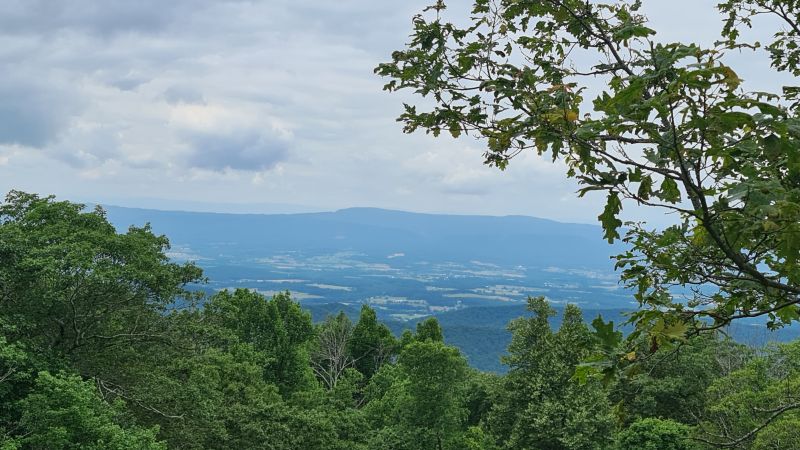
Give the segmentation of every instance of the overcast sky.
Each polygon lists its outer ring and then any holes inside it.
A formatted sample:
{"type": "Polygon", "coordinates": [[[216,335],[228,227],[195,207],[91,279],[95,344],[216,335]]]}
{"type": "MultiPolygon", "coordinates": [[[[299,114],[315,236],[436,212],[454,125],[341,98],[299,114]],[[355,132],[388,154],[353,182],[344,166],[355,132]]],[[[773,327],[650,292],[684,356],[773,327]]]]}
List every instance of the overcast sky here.
{"type": "MultiPolygon", "coordinates": [[[[525,154],[503,172],[482,166],[482,142],[403,134],[395,121],[405,97],[380,91],[383,82],[371,72],[408,38],[412,17],[427,1],[334,0],[203,1],[199,0],[0,0],[0,190],[20,189],[74,200],[163,208],[267,211],[292,210],[291,204],[325,211],[359,205],[428,212],[531,215],[559,220],[596,223],[600,198],[576,199],[574,183],[565,179],[563,166],[525,154]]],[[[717,1],[650,1],[648,12],[662,39],[707,42],[717,38],[720,18],[712,7],[717,1]]],[[[745,80],[759,82],[758,75],[739,72],[745,80]]],[[[449,2],[466,9],[467,2],[449,2]]]]}

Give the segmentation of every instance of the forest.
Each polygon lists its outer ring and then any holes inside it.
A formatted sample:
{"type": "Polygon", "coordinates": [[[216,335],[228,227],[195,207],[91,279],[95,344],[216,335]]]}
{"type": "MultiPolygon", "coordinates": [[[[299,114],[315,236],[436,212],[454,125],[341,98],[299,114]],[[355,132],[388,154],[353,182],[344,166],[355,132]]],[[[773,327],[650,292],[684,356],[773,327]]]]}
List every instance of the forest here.
{"type": "Polygon", "coordinates": [[[531,316],[511,321],[512,342],[503,361],[508,370],[504,376],[472,370],[459,350],[443,343],[442,330],[434,317],[419,323],[416,329],[395,337],[366,305],[355,323],[342,313],[315,324],[288,292],[268,298],[248,290],[221,291],[209,297],[190,287],[204,281],[202,271],[195,264],[174,264],[165,254],[170,242],[145,227],[117,233],[100,208],[90,211],[80,204],[13,191],[0,207],[0,429],[1,449],[489,449],[610,449],[799,448],[800,341],[755,349],[735,343],[720,333],[699,335],[677,345],[658,348],[645,336],[626,343],[612,324],[598,319],[587,325],[578,307],[567,306],[555,331],[548,321],[555,312],[542,297],[527,300],[531,316]],[[646,355],[620,373],[607,372],[608,357],[623,347],[632,361],[637,351],[646,355]]]}
{"type": "Polygon", "coordinates": [[[614,263],[637,308],[626,317],[627,334],[607,318],[584,318],[578,306],[568,305],[553,328],[554,309],[543,296],[527,298],[528,315],[509,322],[510,339],[502,375],[474,370],[459,350],[446,344],[439,321],[431,317],[398,336],[378,320],[375,310],[363,305],[357,320],[335,313],[316,323],[288,291],[267,297],[244,288],[207,293],[197,287],[207,282],[200,265],[169,259],[169,237],[154,233],[149,225],[118,232],[103,209],[13,189],[0,206],[0,449],[405,449],[409,450],[502,449],[800,449],[800,341],[755,347],[738,344],[725,333],[732,324],[755,318],[767,329],[781,329],[800,322],[800,89],[793,84],[800,73],[800,2],[793,0],[723,0],[717,7],[721,15],[720,39],[710,44],[663,42],[642,12],[643,1],[590,2],[582,0],[474,0],[471,9],[453,12],[440,0],[413,17],[409,42],[374,69],[386,82],[384,90],[410,95],[398,120],[406,131],[482,141],[485,164],[505,170],[524,151],[555,162],[579,187],[578,195],[605,199],[598,217],[608,242],[625,244],[614,263]],[[751,88],[736,70],[752,73],[754,62],[731,67],[741,54],[765,63],[768,91],[751,88]],[[657,227],[622,213],[629,210],[668,213],[675,223],[657,227]]]}

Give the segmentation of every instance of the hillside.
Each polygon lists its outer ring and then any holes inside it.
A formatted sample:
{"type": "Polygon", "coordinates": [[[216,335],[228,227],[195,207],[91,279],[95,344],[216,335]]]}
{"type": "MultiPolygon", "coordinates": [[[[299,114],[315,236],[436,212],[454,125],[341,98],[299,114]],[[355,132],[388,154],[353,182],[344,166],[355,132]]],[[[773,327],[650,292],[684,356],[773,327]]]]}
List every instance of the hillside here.
{"type": "MultiPolygon", "coordinates": [[[[524,216],[493,217],[426,214],[367,208],[352,208],[334,212],[290,214],[225,214],[137,209],[108,206],[108,219],[121,230],[132,224],[150,223],[155,232],[170,236],[175,260],[195,260],[210,278],[210,283],[196,286],[210,294],[225,288],[245,287],[268,295],[287,290],[319,321],[342,310],[355,321],[361,304],[368,303],[397,336],[425,317],[436,316],[444,329],[446,341],[462,350],[472,366],[484,371],[505,372],[500,360],[510,341],[507,323],[526,314],[525,298],[544,294],[559,312],[565,303],[579,304],[587,321],[599,315],[618,324],[625,321],[621,312],[632,308],[631,296],[617,284],[609,257],[623,247],[602,241],[598,226],[564,223],[524,216]]],[[[761,326],[738,324],[729,332],[740,341],[760,346],[772,340],[787,341],[799,335],[794,328],[769,333],[761,326]]],[[[559,326],[557,315],[552,325],[559,326]]]]}
{"type": "Polygon", "coordinates": [[[563,223],[526,216],[482,216],[425,214],[369,208],[351,208],[333,212],[290,214],[228,214],[153,210],[104,206],[111,221],[121,228],[133,224],[152,223],[155,232],[168,235],[175,244],[186,245],[203,257],[259,257],[271,252],[296,252],[331,253],[345,251],[360,252],[382,261],[388,256],[402,253],[406,259],[437,261],[467,261],[474,260],[501,265],[560,266],[606,269],[611,267],[608,257],[619,250],[620,246],[609,246],[602,238],[600,226],[563,223]]]}
{"type": "MultiPolygon", "coordinates": [[[[508,369],[500,362],[500,357],[505,354],[511,339],[511,334],[507,329],[508,324],[515,319],[533,315],[522,305],[508,305],[504,306],[475,307],[441,313],[436,316],[443,330],[445,342],[460,349],[472,367],[483,371],[503,373],[508,369]]],[[[800,327],[794,326],[768,332],[763,321],[750,320],[738,322],[724,330],[729,335],[738,342],[757,348],[772,342],[788,342],[800,338],[800,327]]],[[[358,319],[358,309],[354,306],[342,304],[321,304],[307,307],[316,323],[322,320],[343,310],[353,321],[358,319]]],[[[627,319],[623,310],[602,309],[598,310],[587,309],[582,311],[584,321],[589,322],[600,315],[606,321],[612,321],[617,325],[622,325],[627,319]]],[[[405,329],[412,330],[418,321],[404,322],[388,320],[384,321],[397,336],[405,329]]],[[[555,306],[556,315],[550,319],[551,327],[557,330],[561,325],[563,308],[555,306]]],[[[630,325],[619,328],[625,333],[631,330],[630,325]]]]}

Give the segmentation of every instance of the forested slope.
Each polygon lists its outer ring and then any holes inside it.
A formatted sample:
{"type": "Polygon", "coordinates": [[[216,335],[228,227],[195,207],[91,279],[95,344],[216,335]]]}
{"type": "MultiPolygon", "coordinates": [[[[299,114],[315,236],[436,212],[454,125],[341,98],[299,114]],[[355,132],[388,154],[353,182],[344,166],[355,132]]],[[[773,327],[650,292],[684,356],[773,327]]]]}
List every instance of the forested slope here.
{"type": "MultiPolygon", "coordinates": [[[[269,298],[248,290],[222,291],[208,297],[185,286],[203,281],[201,269],[191,264],[176,264],[165,256],[169,241],[142,227],[118,233],[101,210],[86,212],[83,206],[13,191],[0,208],[0,448],[6,449],[432,449],[668,449],[717,448],[721,440],[740,436],[740,448],[797,448],[798,411],[789,409],[774,417],[773,407],[791,401],[800,385],[800,342],[756,350],[710,334],[670,348],[653,349],[649,341],[632,341],[644,357],[625,374],[608,376],[602,371],[586,370],[611,341],[622,345],[621,334],[600,319],[587,326],[578,307],[568,306],[557,313],[543,298],[530,298],[525,316],[511,321],[504,376],[471,370],[462,352],[451,346],[438,321],[431,317],[396,337],[368,305],[361,308],[355,321],[333,310],[318,324],[286,292],[269,298]]],[[[486,315],[487,325],[504,320],[486,315]]],[[[457,328],[460,315],[452,315],[451,324],[457,328]]]]}

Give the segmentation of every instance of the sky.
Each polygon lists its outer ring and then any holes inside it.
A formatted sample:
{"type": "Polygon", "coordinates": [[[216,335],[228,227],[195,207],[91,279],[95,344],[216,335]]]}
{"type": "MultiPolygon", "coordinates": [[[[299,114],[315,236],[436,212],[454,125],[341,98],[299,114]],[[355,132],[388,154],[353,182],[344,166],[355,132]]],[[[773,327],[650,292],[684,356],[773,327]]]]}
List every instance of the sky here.
{"type": "MultiPolygon", "coordinates": [[[[596,223],[602,197],[576,198],[576,184],[566,178],[563,165],[529,154],[520,155],[505,172],[483,165],[481,141],[404,134],[395,119],[410,96],[382,92],[383,81],[372,72],[408,39],[412,17],[429,1],[317,0],[222,1],[218,0],[1,0],[0,9],[0,135],[0,192],[16,189],[78,201],[141,207],[239,212],[289,212],[365,206],[425,212],[498,215],[521,214],[572,222],[596,223]]],[[[717,38],[721,18],[714,9],[715,0],[649,0],[645,9],[661,39],[710,42],[717,38]]],[[[762,77],[758,56],[742,56],[740,76],[755,87],[770,88],[774,80],[762,77]]],[[[657,222],[663,220],[659,213],[628,208],[625,212],[657,222]]],[[[468,2],[451,2],[451,9],[465,10],[468,2]]]]}

